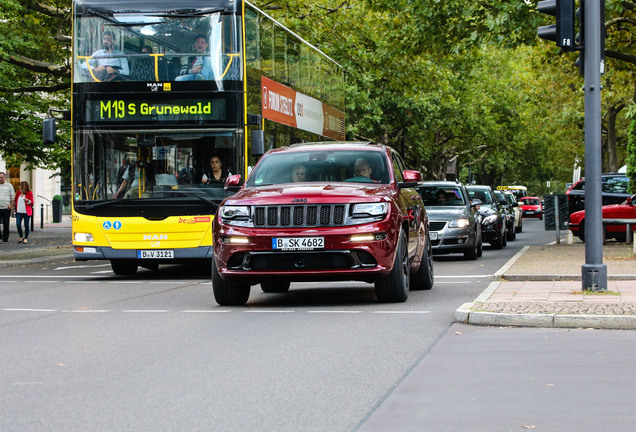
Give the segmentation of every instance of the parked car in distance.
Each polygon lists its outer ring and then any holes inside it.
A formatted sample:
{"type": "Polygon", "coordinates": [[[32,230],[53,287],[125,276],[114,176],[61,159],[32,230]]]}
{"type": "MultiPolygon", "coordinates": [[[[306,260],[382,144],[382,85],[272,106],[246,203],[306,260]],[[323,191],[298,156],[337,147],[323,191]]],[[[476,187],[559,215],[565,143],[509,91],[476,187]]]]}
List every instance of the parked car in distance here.
{"type": "MultiPolygon", "coordinates": [[[[630,196],[629,189],[629,180],[626,174],[619,174],[612,173],[608,174],[602,174],[601,179],[602,201],[602,205],[619,204],[623,202],[630,196]]],[[[569,214],[585,209],[585,177],[572,186],[566,193],[568,200],[569,214]]]]}
{"type": "Polygon", "coordinates": [[[522,197],[519,203],[522,211],[523,217],[528,218],[539,218],[541,221],[543,218],[543,213],[544,213],[541,199],[537,197],[527,196],[526,197],[522,197]]]}
{"type": "MultiPolygon", "coordinates": [[[[602,219],[636,219],[636,194],[626,199],[623,203],[607,205],[602,207],[602,219]]],[[[569,230],[583,241],[585,241],[585,210],[570,214],[569,230]]],[[[626,237],[626,224],[607,225],[603,225],[604,238],[614,238],[620,241],[625,241],[626,237]]],[[[632,231],[636,231],[636,223],[632,227],[632,231]]]]}
{"type": "Polygon", "coordinates": [[[482,235],[483,241],[489,243],[496,249],[500,249],[507,245],[507,229],[504,214],[503,216],[498,205],[498,200],[495,196],[491,187],[483,185],[467,185],[466,187],[471,198],[472,203],[478,205],[478,211],[481,217],[482,235]]]}
{"type": "Polygon", "coordinates": [[[518,203],[517,196],[513,192],[509,191],[504,191],[504,195],[513,209],[515,216],[515,224],[514,222],[515,229],[515,233],[521,232],[523,228],[523,217],[521,208],[518,203]]]}
{"type": "Polygon", "coordinates": [[[469,195],[464,185],[450,181],[426,181],[416,188],[422,199],[427,210],[430,226],[429,234],[434,254],[463,253],[465,258],[474,260],[482,255],[482,242],[480,217],[474,205],[471,204],[469,195]]]}
{"type": "MultiPolygon", "coordinates": [[[[264,292],[287,292],[292,281],[354,280],[374,283],[376,296],[379,302],[404,302],[411,290],[430,289],[433,285],[433,263],[426,210],[418,193],[413,188],[421,182],[420,171],[407,170],[400,155],[388,146],[363,143],[342,143],[323,143],[301,144],[270,150],[261,158],[237,193],[222,202],[213,223],[214,255],[212,262],[212,283],[215,300],[222,305],[241,305],[247,303],[252,285],[259,284],[264,292]],[[292,182],[292,174],[302,168],[305,175],[296,182],[292,182]]],[[[226,187],[235,189],[241,182],[239,174],[227,178],[226,187]]]]}
{"type": "Polygon", "coordinates": [[[509,203],[503,191],[499,190],[493,190],[494,193],[497,200],[498,206],[501,212],[504,216],[506,223],[506,241],[514,241],[516,238],[516,226],[515,228],[516,220],[516,214],[513,205],[509,203]]]}

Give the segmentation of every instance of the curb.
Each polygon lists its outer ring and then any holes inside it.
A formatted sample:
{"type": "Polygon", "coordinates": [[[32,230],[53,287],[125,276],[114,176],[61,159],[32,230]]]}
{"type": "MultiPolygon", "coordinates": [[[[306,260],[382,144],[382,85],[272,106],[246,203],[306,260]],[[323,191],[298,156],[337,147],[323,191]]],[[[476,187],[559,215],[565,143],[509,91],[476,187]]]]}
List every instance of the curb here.
{"type": "Polygon", "coordinates": [[[461,323],[473,325],[490,326],[510,326],[556,328],[585,328],[631,330],[636,330],[636,316],[610,315],[578,315],[556,314],[516,314],[476,311],[471,310],[475,303],[466,303],[456,310],[455,315],[455,320],[461,323]]]}
{"type": "Polygon", "coordinates": [[[63,255],[53,255],[44,257],[30,258],[23,260],[25,261],[15,260],[6,260],[0,261],[0,268],[27,266],[34,264],[46,262],[51,262],[61,260],[74,260],[74,254],[65,254],[63,255]]]}
{"type": "MultiPolygon", "coordinates": [[[[636,316],[632,315],[577,315],[553,313],[541,314],[517,314],[472,310],[476,305],[486,302],[504,280],[511,281],[544,281],[567,280],[581,280],[581,275],[505,275],[506,272],[530,246],[525,246],[493,275],[493,280],[488,286],[473,302],[465,303],[455,311],[455,321],[463,324],[486,326],[509,326],[555,328],[585,328],[631,330],[636,330],[636,316]]],[[[607,278],[613,280],[636,280],[636,275],[615,275],[607,278]]]]}

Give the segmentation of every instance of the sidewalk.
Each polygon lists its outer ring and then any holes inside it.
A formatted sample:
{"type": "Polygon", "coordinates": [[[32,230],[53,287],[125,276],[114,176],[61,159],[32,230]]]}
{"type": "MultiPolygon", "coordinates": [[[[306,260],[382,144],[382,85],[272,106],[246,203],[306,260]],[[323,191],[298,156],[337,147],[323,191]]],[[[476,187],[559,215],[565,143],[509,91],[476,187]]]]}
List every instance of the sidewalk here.
{"type": "Polygon", "coordinates": [[[606,292],[583,292],[581,280],[582,266],[585,262],[585,245],[576,240],[573,244],[565,243],[525,247],[495,275],[495,279],[475,301],[462,305],[454,315],[458,322],[479,325],[582,328],[636,329],[636,259],[633,246],[611,241],[603,246],[603,256],[608,272],[608,288],[606,292]]]}
{"type": "Polygon", "coordinates": [[[38,221],[34,226],[34,230],[30,232],[27,244],[18,244],[19,238],[15,223],[15,219],[11,219],[10,228],[10,234],[8,242],[0,242],[0,268],[5,267],[51,260],[52,259],[72,259],[73,257],[71,238],[71,221],[69,215],[64,215],[60,223],[45,222],[42,229],[38,221]]]}

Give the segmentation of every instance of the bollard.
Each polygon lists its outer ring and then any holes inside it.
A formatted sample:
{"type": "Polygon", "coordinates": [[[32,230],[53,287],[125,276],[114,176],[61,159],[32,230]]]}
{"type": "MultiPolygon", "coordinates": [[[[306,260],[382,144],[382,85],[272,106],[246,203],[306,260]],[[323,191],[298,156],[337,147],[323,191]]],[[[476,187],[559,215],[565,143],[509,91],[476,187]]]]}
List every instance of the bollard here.
{"type": "Polygon", "coordinates": [[[40,216],[41,222],[41,229],[43,229],[44,223],[44,204],[41,204],[41,218],[40,216]]]}

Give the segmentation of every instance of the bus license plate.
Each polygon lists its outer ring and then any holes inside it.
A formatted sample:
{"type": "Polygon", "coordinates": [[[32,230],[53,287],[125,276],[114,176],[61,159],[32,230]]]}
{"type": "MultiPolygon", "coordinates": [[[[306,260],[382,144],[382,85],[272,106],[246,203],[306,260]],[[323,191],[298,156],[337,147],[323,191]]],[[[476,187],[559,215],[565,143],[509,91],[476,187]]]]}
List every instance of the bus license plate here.
{"type": "Polygon", "coordinates": [[[438,240],[438,232],[429,232],[429,236],[430,240],[438,240]]]}
{"type": "Polygon", "coordinates": [[[324,237],[290,237],[288,238],[272,238],[272,249],[277,250],[307,250],[324,249],[324,237]]]}
{"type": "Polygon", "coordinates": [[[137,259],[174,259],[174,250],[137,250],[137,259]]]}

